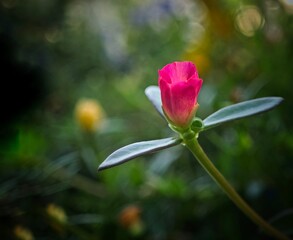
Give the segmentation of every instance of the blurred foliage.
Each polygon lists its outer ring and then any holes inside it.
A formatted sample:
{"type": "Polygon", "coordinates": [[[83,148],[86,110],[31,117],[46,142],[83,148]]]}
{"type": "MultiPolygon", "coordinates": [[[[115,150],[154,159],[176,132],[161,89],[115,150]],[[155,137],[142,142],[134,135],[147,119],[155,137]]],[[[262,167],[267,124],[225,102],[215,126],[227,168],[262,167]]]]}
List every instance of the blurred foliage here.
{"type": "Polygon", "coordinates": [[[290,184],[293,180],[292,90],[293,30],[293,5],[287,0],[245,1],[188,0],[110,1],[51,0],[37,1],[0,0],[0,13],[1,113],[0,224],[1,239],[163,239],[269,239],[235,207],[200,167],[186,149],[179,147],[141,158],[115,168],[97,173],[96,168],[113,150],[135,141],[163,138],[172,135],[166,124],[154,110],[144,95],[145,87],[157,84],[157,70],[170,62],[177,60],[192,60],[198,67],[200,76],[204,79],[204,86],[200,94],[198,116],[204,118],[221,107],[252,98],[268,96],[282,96],[285,100],[282,105],[270,113],[233,123],[202,133],[199,140],[215,164],[256,211],[267,219],[272,219],[272,224],[288,234],[293,235],[293,217],[292,210],[293,194],[290,184]],[[82,99],[91,99],[93,104],[86,111],[79,110],[82,99]]]}

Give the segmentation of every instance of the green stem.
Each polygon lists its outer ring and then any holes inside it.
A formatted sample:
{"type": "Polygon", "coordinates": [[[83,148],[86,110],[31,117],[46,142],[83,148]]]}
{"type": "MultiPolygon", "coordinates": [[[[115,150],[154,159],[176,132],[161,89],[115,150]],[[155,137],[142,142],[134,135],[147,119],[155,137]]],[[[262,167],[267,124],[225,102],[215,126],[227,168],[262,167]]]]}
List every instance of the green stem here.
{"type": "Polygon", "coordinates": [[[288,240],[290,239],[278,230],[273,227],[268,223],[251,208],[240,196],[229,183],[225,178],[217,169],[205,153],[199,144],[196,138],[188,139],[184,138],[184,142],[196,158],[201,165],[228,196],[236,205],[239,209],[243,211],[252,221],[258,225],[268,234],[277,239],[284,240],[288,240]]]}

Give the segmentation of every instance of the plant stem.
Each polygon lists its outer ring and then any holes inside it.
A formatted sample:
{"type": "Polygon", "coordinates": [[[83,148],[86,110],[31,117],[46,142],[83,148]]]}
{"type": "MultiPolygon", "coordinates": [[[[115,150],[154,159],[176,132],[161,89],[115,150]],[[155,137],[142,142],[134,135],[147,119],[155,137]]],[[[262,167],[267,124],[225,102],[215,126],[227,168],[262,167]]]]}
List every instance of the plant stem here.
{"type": "Polygon", "coordinates": [[[277,239],[284,240],[289,240],[289,238],[279,231],[272,226],[267,222],[252,209],[240,196],[229,183],[225,178],[218,170],[211,161],[205,153],[199,144],[196,138],[190,139],[183,139],[186,145],[196,158],[201,165],[228,196],[235,204],[239,209],[243,211],[252,221],[258,225],[268,234],[277,239]]]}

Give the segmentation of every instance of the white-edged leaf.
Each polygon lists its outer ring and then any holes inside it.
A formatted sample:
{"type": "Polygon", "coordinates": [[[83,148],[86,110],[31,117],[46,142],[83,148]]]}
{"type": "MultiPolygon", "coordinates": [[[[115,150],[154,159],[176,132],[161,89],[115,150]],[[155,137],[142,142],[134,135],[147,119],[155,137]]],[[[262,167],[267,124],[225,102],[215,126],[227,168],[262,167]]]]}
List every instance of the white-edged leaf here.
{"type": "Polygon", "coordinates": [[[161,95],[160,90],[158,86],[150,86],[145,89],[145,93],[148,99],[149,99],[156,109],[160,114],[161,116],[165,118],[162,107],[161,95]]]}
{"type": "Polygon", "coordinates": [[[275,107],[281,103],[283,99],[284,98],[278,97],[264,97],[243,102],[228,106],[221,109],[212,114],[205,119],[203,120],[204,126],[204,130],[208,129],[223,123],[234,120],[247,117],[261,113],[269,110],[275,107]]]}
{"type": "Polygon", "coordinates": [[[99,166],[98,170],[102,170],[108,168],[118,165],[135,158],[146,154],[153,153],[160,150],[172,147],[181,143],[182,141],[181,139],[171,138],[166,138],[164,139],[146,141],[134,143],[123,147],[117,150],[107,157],[105,161],[99,166]]]}

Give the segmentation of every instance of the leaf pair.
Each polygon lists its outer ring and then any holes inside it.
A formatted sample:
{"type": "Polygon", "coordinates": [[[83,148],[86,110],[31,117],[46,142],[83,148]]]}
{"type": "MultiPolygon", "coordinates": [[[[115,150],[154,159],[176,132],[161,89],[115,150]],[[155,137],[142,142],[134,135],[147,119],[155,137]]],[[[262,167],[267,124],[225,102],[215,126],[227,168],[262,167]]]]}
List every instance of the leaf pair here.
{"type": "MultiPolygon", "coordinates": [[[[217,111],[209,116],[203,120],[204,126],[203,131],[211,128],[223,123],[238,119],[243,118],[262,113],[263,112],[268,111],[280,104],[283,99],[280,97],[263,97],[265,98],[260,98],[243,102],[225,107],[217,111]]],[[[145,93],[156,109],[163,117],[165,117],[162,109],[162,105],[159,87],[155,86],[149,86],[145,91],[145,93]]]]}
{"type": "MultiPolygon", "coordinates": [[[[203,120],[204,126],[203,131],[214,127],[224,123],[238,119],[243,118],[262,113],[263,112],[268,111],[280,104],[283,99],[279,97],[263,97],[265,98],[260,98],[243,102],[225,107],[217,111],[209,116],[203,120]]],[[[160,150],[172,147],[181,143],[183,141],[178,138],[165,138],[165,139],[146,141],[131,144],[121,148],[117,150],[113,153],[100,165],[98,170],[102,170],[108,168],[118,165],[135,158],[146,154],[153,153],[160,150]]],[[[161,116],[165,117],[162,109],[162,105],[159,87],[155,86],[151,86],[145,89],[145,93],[154,106],[161,116]]]]}

